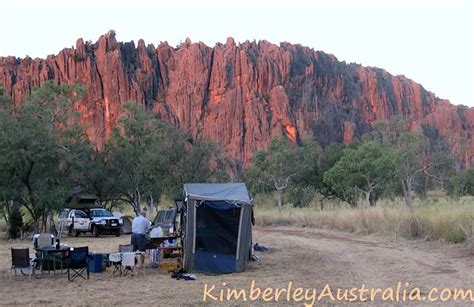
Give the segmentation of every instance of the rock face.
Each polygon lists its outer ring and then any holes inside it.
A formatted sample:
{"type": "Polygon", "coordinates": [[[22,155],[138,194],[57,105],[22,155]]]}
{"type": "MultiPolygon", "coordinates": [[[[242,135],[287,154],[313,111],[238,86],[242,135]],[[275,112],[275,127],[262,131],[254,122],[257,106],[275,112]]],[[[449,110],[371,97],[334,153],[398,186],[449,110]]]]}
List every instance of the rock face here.
{"type": "Polygon", "coordinates": [[[82,119],[86,132],[98,148],[102,147],[120,114],[122,102],[136,101],[150,108],[162,118],[188,132],[194,137],[214,139],[239,166],[245,165],[256,150],[264,148],[272,137],[283,135],[297,143],[305,136],[312,136],[323,145],[335,142],[349,142],[370,130],[374,121],[390,119],[394,114],[403,116],[412,128],[421,127],[430,138],[447,141],[454,152],[460,152],[465,166],[470,167],[474,161],[474,108],[455,106],[427,91],[420,85],[402,76],[393,76],[381,69],[340,62],[333,56],[298,45],[283,43],[278,46],[265,41],[236,44],[232,38],[211,48],[201,43],[193,43],[188,39],[175,49],[164,42],[156,48],[139,40],[137,44],[116,42],[115,31],[110,31],[94,44],[78,39],[75,48],[66,48],[56,55],[41,59],[7,57],[0,59],[0,83],[16,103],[20,103],[33,87],[40,86],[49,79],[61,84],[81,83],[87,85],[87,92],[77,107],[83,114],[82,119]]]}

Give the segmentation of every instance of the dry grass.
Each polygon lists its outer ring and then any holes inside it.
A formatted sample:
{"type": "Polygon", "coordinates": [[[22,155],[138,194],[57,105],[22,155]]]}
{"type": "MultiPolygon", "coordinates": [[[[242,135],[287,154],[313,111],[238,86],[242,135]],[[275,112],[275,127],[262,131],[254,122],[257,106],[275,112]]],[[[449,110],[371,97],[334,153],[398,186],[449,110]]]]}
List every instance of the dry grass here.
{"type": "MultiPolygon", "coordinates": [[[[31,247],[31,240],[0,240],[0,305],[13,306],[155,306],[255,306],[290,305],[284,298],[279,302],[250,301],[202,302],[205,285],[216,286],[215,294],[224,284],[233,289],[248,289],[253,279],[260,288],[286,288],[291,280],[295,287],[314,288],[320,291],[327,284],[335,288],[347,289],[364,285],[368,287],[392,287],[399,281],[406,281],[423,289],[434,287],[469,288],[472,284],[473,257],[467,257],[464,246],[443,243],[436,241],[387,240],[383,237],[369,236],[362,238],[357,235],[313,228],[279,227],[254,227],[253,241],[272,248],[271,252],[255,253],[261,257],[259,262],[251,262],[247,271],[240,273],[217,275],[197,274],[197,281],[174,280],[165,271],[147,268],[145,276],[111,276],[111,269],[103,273],[92,273],[89,281],[78,279],[69,283],[66,276],[53,276],[46,274],[30,280],[21,276],[15,278],[10,276],[10,247],[31,247]]],[[[108,253],[116,250],[119,244],[127,244],[131,236],[102,236],[98,238],[81,236],[77,238],[65,236],[62,241],[72,246],[89,246],[91,251],[108,253]]],[[[322,299],[316,306],[350,305],[322,299]]],[[[371,303],[350,303],[362,307],[371,303]]],[[[378,300],[371,305],[382,306],[382,302],[378,300]]],[[[455,305],[451,300],[443,304],[455,305]]],[[[294,306],[304,305],[300,302],[294,306]]]]}
{"type": "Polygon", "coordinates": [[[354,209],[330,206],[328,210],[321,211],[318,207],[300,208],[292,208],[287,206],[280,215],[277,210],[267,204],[256,204],[256,224],[264,226],[294,226],[333,229],[366,235],[371,234],[379,234],[396,237],[410,238],[425,238],[431,240],[438,240],[455,243],[464,242],[473,246],[474,218],[474,199],[466,198],[456,201],[436,197],[421,201],[417,200],[414,210],[407,209],[401,201],[391,202],[382,202],[375,207],[354,209]]]}

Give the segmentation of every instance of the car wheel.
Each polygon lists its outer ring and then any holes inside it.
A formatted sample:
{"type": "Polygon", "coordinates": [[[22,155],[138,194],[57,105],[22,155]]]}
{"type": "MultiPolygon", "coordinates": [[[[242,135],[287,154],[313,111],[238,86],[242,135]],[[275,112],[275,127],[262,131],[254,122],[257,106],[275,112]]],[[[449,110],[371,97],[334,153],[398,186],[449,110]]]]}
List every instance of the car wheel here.
{"type": "Polygon", "coordinates": [[[92,225],[92,234],[94,237],[98,237],[99,235],[99,229],[98,227],[94,225],[93,227],[92,225]]]}
{"type": "Polygon", "coordinates": [[[115,235],[118,237],[120,237],[121,233],[121,229],[119,229],[115,231],[115,235]]]}

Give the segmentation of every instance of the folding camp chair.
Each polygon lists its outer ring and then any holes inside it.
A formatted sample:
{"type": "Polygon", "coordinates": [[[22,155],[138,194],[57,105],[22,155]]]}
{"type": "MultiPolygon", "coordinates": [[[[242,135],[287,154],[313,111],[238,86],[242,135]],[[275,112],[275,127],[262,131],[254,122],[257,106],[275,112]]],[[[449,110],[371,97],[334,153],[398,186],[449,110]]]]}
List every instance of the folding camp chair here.
{"type": "Polygon", "coordinates": [[[86,273],[87,279],[89,279],[89,267],[88,263],[89,259],[88,252],[88,247],[83,247],[75,248],[69,252],[68,263],[68,280],[73,281],[77,277],[81,277],[85,279],[84,273],[86,273]],[[71,270],[73,274],[71,276],[71,270]]]}
{"type": "Polygon", "coordinates": [[[122,273],[122,267],[121,269],[122,263],[122,255],[119,251],[119,253],[113,253],[109,254],[109,260],[113,266],[112,276],[113,276],[118,272],[120,276],[122,273]]]}
{"type": "Polygon", "coordinates": [[[123,253],[124,252],[133,252],[133,245],[129,244],[123,245],[124,244],[119,244],[119,252],[123,253]]]}
{"type": "MultiPolygon", "coordinates": [[[[133,252],[133,245],[129,244],[119,244],[119,253],[113,253],[109,255],[109,260],[112,264],[113,266],[113,270],[112,275],[115,275],[118,271],[119,275],[121,275],[123,271],[122,270],[122,253],[127,252],[133,252]]],[[[125,270],[127,271],[129,270],[126,266],[125,270]]]]}
{"type": "Polygon", "coordinates": [[[17,273],[17,269],[19,269],[22,275],[29,275],[30,280],[32,275],[34,275],[35,271],[35,265],[34,261],[30,258],[29,249],[30,248],[11,248],[12,263],[11,267],[11,271],[14,270],[15,274],[16,277],[17,273]],[[30,274],[24,274],[26,273],[22,270],[26,270],[27,269],[31,269],[30,274]]]}
{"type": "Polygon", "coordinates": [[[131,272],[133,274],[135,270],[135,252],[123,252],[122,254],[121,252],[122,258],[122,264],[121,262],[122,267],[122,271],[126,276],[127,272],[131,272]]]}

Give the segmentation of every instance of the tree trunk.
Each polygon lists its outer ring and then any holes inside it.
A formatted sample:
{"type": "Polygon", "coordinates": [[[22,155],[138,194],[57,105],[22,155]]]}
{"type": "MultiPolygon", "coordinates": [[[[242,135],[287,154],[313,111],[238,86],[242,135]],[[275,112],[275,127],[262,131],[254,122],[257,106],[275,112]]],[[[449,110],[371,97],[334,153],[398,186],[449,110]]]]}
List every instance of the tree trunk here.
{"type": "Polygon", "coordinates": [[[367,207],[370,207],[371,205],[370,197],[371,195],[371,191],[369,190],[368,192],[364,192],[365,196],[366,204],[367,207]]]}
{"type": "Polygon", "coordinates": [[[28,182],[26,185],[28,191],[28,195],[31,206],[31,210],[29,210],[29,211],[34,222],[33,223],[33,233],[39,233],[41,232],[40,225],[41,227],[40,215],[37,208],[36,209],[36,204],[33,192],[31,187],[28,182]]]}
{"type": "Polygon", "coordinates": [[[282,208],[282,191],[280,190],[276,190],[276,197],[277,201],[278,209],[279,214],[281,214],[282,208]]]}
{"type": "Polygon", "coordinates": [[[352,208],[356,208],[358,207],[357,200],[353,200],[353,199],[349,201],[349,203],[351,207],[352,208]]]}
{"type": "Polygon", "coordinates": [[[58,232],[55,223],[53,213],[51,210],[48,210],[47,217],[47,223],[49,231],[56,236],[57,236],[58,232]]]}
{"type": "Polygon", "coordinates": [[[369,198],[370,204],[371,208],[372,207],[376,206],[376,202],[377,200],[375,196],[374,197],[374,193],[371,193],[370,196],[370,200],[369,198]]]}
{"type": "Polygon", "coordinates": [[[47,221],[47,214],[45,210],[44,209],[41,215],[41,226],[40,233],[47,232],[48,232],[47,221]]]}
{"type": "Polygon", "coordinates": [[[130,199],[130,204],[131,204],[136,215],[136,216],[140,215],[141,211],[140,205],[141,201],[141,195],[137,188],[135,191],[131,196],[129,199],[130,199]]]}
{"type": "Polygon", "coordinates": [[[9,219],[10,213],[10,208],[14,207],[13,206],[13,200],[9,201],[6,201],[5,199],[5,207],[2,207],[2,215],[3,215],[6,226],[6,234],[5,239],[10,239],[10,227],[11,227],[9,219]]]}
{"type": "Polygon", "coordinates": [[[156,213],[156,209],[154,200],[153,196],[149,196],[148,198],[147,196],[147,208],[149,216],[150,217],[155,215],[156,213]]]}
{"type": "Polygon", "coordinates": [[[411,183],[411,179],[409,178],[404,178],[406,179],[402,179],[402,188],[404,196],[405,203],[408,208],[413,208],[412,191],[411,183]]]}
{"type": "Polygon", "coordinates": [[[141,212],[140,205],[134,198],[131,202],[132,207],[136,216],[139,216],[141,212]]]}
{"type": "Polygon", "coordinates": [[[34,221],[33,224],[34,233],[41,233],[41,223],[42,225],[41,217],[40,213],[35,209],[33,208],[34,215],[33,216],[34,221]]]}

